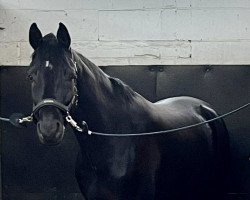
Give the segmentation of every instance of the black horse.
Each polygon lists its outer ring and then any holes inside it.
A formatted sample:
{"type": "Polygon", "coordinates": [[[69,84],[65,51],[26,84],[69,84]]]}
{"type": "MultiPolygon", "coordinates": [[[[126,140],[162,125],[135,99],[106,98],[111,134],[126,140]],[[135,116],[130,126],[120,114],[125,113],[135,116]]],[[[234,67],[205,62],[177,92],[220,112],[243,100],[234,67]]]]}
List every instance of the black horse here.
{"type": "MultiPolygon", "coordinates": [[[[67,29],[61,22],[56,36],[51,33],[43,36],[35,23],[30,26],[29,39],[30,43],[34,50],[28,76],[31,81],[32,94],[34,107],[33,116],[37,126],[37,131],[40,141],[44,144],[53,145],[58,144],[63,140],[64,128],[68,120],[72,122],[71,116],[79,126],[83,120],[88,124],[90,130],[98,132],[123,134],[140,133],[172,129],[205,121],[217,116],[216,112],[205,102],[191,97],[179,97],[171,98],[152,103],[144,98],[118,79],[108,76],[94,64],[79,53],[70,48],[71,40],[67,29]]],[[[83,195],[88,200],[169,200],[185,199],[189,200],[202,199],[222,199],[225,191],[225,178],[228,166],[229,156],[229,149],[228,132],[222,119],[201,126],[168,134],[128,137],[107,137],[94,135],[90,136],[74,129],[80,147],[80,151],[76,163],[76,177],[83,195]]]]}

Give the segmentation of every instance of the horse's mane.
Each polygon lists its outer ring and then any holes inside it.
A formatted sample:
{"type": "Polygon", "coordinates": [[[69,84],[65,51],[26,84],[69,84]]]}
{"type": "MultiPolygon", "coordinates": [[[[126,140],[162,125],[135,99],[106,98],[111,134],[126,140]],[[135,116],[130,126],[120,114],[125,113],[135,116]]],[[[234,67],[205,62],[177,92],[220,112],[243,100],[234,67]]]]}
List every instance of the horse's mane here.
{"type": "Polygon", "coordinates": [[[118,94],[122,96],[126,99],[130,99],[136,95],[136,92],[135,91],[131,89],[131,87],[124,83],[124,82],[117,78],[111,77],[109,77],[109,79],[112,85],[114,91],[118,94]]]}
{"type": "Polygon", "coordinates": [[[130,100],[135,96],[138,94],[129,86],[119,79],[108,75],[102,70],[88,59],[78,52],[74,51],[73,51],[79,58],[91,71],[95,73],[96,76],[99,76],[99,79],[103,79],[103,81],[109,81],[111,85],[112,89],[112,90],[116,95],[116,97],[120,97],[125,100],[130,100]]]}

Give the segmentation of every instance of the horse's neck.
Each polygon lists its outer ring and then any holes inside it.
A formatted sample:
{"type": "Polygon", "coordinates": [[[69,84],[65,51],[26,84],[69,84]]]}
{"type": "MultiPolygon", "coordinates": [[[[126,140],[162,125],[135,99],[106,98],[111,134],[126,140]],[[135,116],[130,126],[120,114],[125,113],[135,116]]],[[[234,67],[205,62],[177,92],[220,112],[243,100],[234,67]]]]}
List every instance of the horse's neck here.
{"type": "Polygon", "coordinates": [[[111,130],[113,125],[115,122],[116,124],[123,123],[121,118],[126,118],[129,114],[134,116],[138,113],[140,113],[139,109],[143,110],[142,106],[144,106],[149,102],[132,90],[130,89],[119,80],[108,76],[100,69],[88,60],[83,57],[79,63],[79,70],[78,79],[79,101],[79,115],[83,117],[83,118],[79,120],[86,120],[90,125],[94,123],[95,129],[97,126],[101,130],[105,127],[106,131],[109,123],[107,122],[112,121],[113,123],[110,127],[111,130]],[[136,106],[136,114],[132,112],[136,106]]]}
{"type": "Polygon", "coordinates": [[[86,58],[81,55],[80,54],[81,58],[79,64],[78,69],[80,72],[78,74],[78,81],[81,96],[85,102],[85,103],[90,102],[95,102],[99,104],[104,103],[103,98],[106,97],[107,99],[107,93],[110,94],[112,89],[111,87],[111,83],[108,76],[98,67],[86,58]]]}

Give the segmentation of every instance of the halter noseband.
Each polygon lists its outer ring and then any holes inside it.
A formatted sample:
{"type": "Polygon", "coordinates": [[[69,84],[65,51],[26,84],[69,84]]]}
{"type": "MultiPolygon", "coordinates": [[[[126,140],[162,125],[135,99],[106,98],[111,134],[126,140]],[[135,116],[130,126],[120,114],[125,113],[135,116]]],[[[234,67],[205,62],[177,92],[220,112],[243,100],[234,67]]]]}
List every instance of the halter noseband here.
{"type": "Polygon", "coordinates": [[[69,113],[71,109],[74,104],[77,104],[77,92],[72,98],[69,104],[67,105],[65,105],[52,98],[48,98],[44,99],[38,103],[38,104],[33,107],[32,115],[35,116],[36,113],[42,108],[48,106],[53,106],[59,109],[63,112],[67,114],[69,113]]]}

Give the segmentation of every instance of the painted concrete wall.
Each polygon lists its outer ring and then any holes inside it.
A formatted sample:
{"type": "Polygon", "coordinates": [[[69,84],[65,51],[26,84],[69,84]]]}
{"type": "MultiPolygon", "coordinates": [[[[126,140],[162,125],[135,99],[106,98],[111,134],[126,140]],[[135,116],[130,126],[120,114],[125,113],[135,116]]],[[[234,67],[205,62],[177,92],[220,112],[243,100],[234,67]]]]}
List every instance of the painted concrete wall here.
{"type": "Polygon", "coordinates": [[[38,0],[0,0],[0,65],[27,65],[30,61],[31,49],[28,42],[28,31],[31,23],[36,22],[44,34],[51,32],[56,33],[59,22],[63,22],[69,29],[72,39],[72,47],[83,54],[98,65],[117,65],[186,64],[250,64],[250,0],[38,0]]]}

